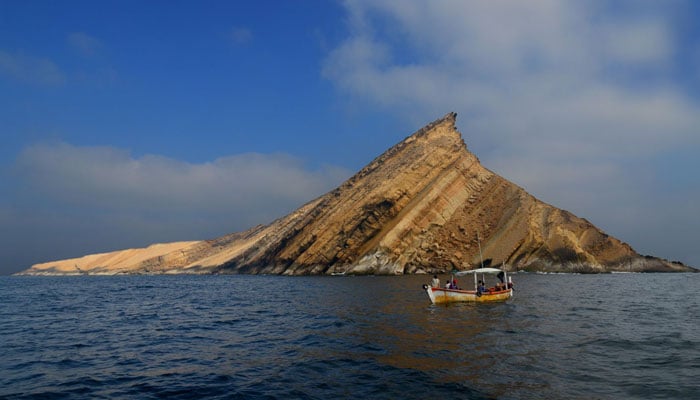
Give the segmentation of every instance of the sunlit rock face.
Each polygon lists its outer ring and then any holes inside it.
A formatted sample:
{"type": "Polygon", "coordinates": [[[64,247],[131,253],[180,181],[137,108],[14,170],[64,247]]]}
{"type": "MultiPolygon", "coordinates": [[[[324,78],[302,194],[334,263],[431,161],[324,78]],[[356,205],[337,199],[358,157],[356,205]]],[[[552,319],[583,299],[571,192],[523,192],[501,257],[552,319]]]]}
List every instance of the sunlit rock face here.
{"type": "Polygon", "coordinates": [[[502,266],[506,269],[556,272],[663,271],[695,271],[684,265],[638,254],[628,245],[604,233],[584,219],[541,202],[516,185],[483,167],[476,156],[469,151],[455,126],[456,114],[450,113],[426,126],[385,152],[337,188],[267,226],[257,226],[245,232],[232,234],[212,240],[154,245],[144,249],[133,249],[35,265],[23,273],[31,274],[197,273],[306,274],[395,274],[434,273],[468,269],[481,265],[502,266]]]}

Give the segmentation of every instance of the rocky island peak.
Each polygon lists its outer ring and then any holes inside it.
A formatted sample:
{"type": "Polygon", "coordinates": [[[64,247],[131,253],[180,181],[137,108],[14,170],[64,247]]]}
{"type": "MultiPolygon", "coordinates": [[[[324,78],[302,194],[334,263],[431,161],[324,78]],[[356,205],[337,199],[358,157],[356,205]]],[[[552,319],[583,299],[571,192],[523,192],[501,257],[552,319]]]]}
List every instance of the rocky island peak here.
{"type": "Polygon", "coordinates": [[[438,273],[472,268],[481,264],[480,247],[485,265],[502,266],[510,270],[561,272],[661,271],[665,272],[696,271],[689,267],[654,257],[639,255],[627,244],[606,234],[586,220],[540,201],[518,186],[482,166],[477,157],[469,151],[456,127],[456,113],[449,113],[412,134],[383,153],[335,189],[305,204],[293,212],[269,224],[210,240],[163,244],[34,265],[23,274],[208,273],[234,273],[299,275],[340,273],[353,274],[392,274],[438,273]]]}

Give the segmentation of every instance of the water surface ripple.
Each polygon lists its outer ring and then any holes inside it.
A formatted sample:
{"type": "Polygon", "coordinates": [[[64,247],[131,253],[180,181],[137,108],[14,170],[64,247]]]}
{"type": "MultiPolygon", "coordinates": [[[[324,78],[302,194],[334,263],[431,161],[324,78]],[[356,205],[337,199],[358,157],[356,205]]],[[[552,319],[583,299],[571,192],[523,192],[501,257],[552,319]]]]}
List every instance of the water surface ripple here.
{"type": "Polygon", "coordinates": [[[574,399],[659,398],[700,398],[700,315],[697,291],[700,274],[517,275],[514,300],[499,304],[432,306],[419,288],[427,277],[135,276],[105,277],[0,277],[0,397],[12,399],[38,398],[103,399],[133,398],[300,399],[357,398],[388,399],[454,396],[475,399],[570,398],[574,399]]]}

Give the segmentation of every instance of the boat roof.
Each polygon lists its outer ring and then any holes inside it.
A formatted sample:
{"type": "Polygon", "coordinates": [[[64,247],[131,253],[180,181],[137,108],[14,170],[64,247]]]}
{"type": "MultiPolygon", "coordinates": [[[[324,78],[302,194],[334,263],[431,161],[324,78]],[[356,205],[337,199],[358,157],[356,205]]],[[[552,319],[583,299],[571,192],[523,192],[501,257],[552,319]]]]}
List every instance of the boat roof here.
{"type": "Polygon", "coordinates": [[[474,273],[476,274],[480,273],[491,274],[497,274],[503,272],[501,269],[493,268],[480,268],[478,269],[471,270],[465,271],[459,271],[454,274],[455,275],[460,276],[474,273]]]}

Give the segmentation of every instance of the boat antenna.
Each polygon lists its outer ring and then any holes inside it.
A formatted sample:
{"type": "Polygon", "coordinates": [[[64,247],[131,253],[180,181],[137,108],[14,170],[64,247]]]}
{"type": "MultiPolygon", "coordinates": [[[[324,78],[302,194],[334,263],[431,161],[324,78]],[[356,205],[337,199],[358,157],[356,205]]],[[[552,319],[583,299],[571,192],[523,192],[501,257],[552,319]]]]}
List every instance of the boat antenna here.
{"type": "Polygon", "coordinates": [[[481,264],[481,268],[483,268],[484,267],[483,262],[483,257],[481,248],[480,243],[479,232],[477,228],[476,232],[477,236],[477,239],[479,250],[481,264]]]}

